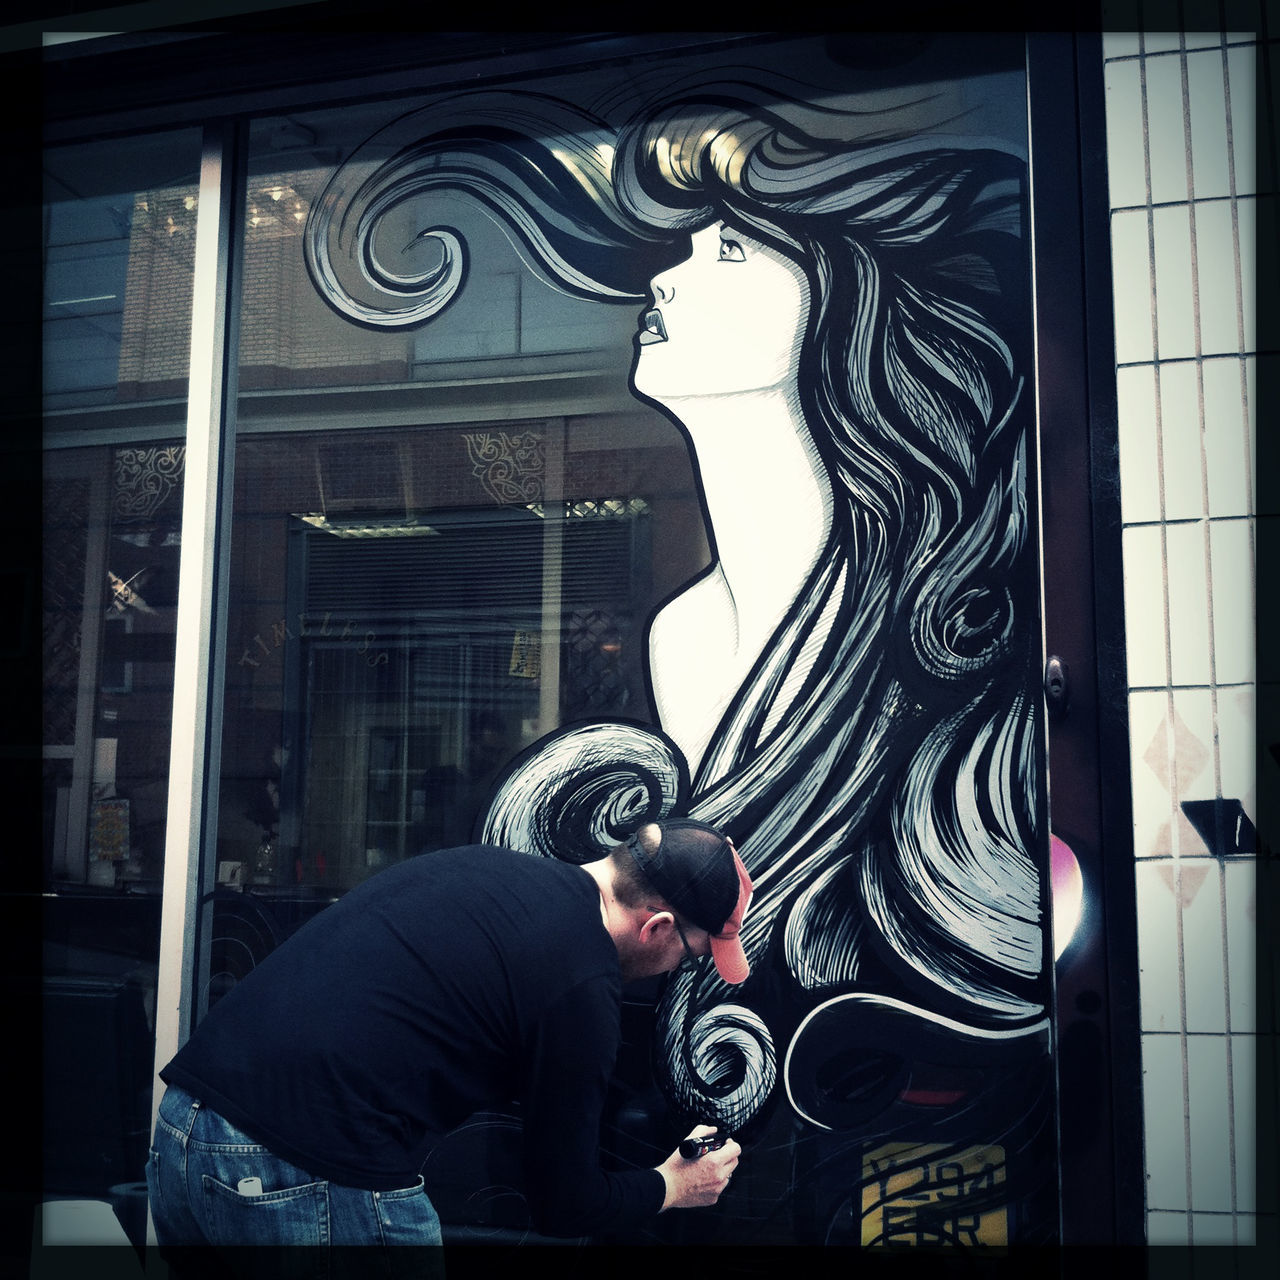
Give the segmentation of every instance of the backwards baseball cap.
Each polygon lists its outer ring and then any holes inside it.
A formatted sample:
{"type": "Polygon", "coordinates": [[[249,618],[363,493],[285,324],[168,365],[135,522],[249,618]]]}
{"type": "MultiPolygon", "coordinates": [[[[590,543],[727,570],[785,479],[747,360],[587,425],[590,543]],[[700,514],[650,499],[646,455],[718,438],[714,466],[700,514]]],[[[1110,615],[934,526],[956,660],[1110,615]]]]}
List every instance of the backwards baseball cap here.
{"type": "Polygon", "coordinates": [[[743,982],[751,971],[738,935],[754,888],[742,860],[727,838],[711,826],[692,819],[669,819],[653,822],[662,835],[656,846],[647,849],[637,833],[627,839],[626,844],[644,878],[674,910],[710,935],[711,954],[722,978],[731,985],[743,982]]]}

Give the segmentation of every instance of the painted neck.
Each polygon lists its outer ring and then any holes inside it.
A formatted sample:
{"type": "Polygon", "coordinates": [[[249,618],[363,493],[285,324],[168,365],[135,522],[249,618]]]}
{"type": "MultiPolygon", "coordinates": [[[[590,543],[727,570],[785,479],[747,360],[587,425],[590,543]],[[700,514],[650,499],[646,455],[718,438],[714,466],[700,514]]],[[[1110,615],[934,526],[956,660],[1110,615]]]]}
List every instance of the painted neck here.
{"type": "Polygon", "coordinates": [[[778,597],[792,598],[826,543],[832,524],[833,497],[830,481],[792,392],[776,388],[729,396],[695,397],[668,402],[671,409],[685,426],[692,441],[718,565],[732,597],[741,628],[753,635],[776,624],[778,597]]]}
{"type": "Polygon", "coordinates": [[[656,617],[650,632],[649,667],[660,724],[680,746],[695,775],[716,726],[808,578],[831,535],[834,500],[830,480],[793,400],[780,390],[670,402],[693,443],[716,559],[710,572],[671,600],[656,617]]]}

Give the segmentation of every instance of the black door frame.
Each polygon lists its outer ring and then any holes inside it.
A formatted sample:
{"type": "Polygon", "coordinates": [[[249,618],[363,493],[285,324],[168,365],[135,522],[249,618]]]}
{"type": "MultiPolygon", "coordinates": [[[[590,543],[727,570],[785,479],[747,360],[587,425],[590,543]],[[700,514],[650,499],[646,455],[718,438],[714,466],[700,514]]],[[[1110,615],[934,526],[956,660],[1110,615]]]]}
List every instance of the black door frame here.
{"type": "Polygon", "coordinates": [[[1101,37],[1098,33],[1032,33],[1027,39],[1034,223],[1043,616],[1046,655],[1066,664],[1065,708],[1050,701],[1048,782],[1052,831],[1070,846],[1081,865],[1087,906],[1076,936],[1057,969],[1055,1034],[1059,1092],[1062,1233],[1065,1244],[1144,1245],[1145,1205],[1136,906],[1132,837],[1114,341],[1101,37]]]}

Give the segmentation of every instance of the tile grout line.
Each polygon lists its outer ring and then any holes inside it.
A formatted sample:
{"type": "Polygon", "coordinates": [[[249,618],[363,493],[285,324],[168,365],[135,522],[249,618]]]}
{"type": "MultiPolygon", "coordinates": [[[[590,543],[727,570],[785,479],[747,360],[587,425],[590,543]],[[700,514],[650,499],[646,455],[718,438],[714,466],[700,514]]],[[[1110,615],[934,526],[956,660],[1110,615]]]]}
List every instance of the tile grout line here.
{"type": "MultiPolygon", "coordinates": [[[[1189,1037],[1186,936],[1181,825],[1181,784],[1176,733],[1171,731],[1178,717],[1173,648],[1173,612],[1170,575],[1168,502],[1163,407],[1163,379],[1158,364],[1157,383],[1157,424],[1162,571],[1164,580],[1165,631],[1168,687],[1167,700],[1170,727],[1169,756],[1171,811],[1171,850],[1174,868],[1180,1047],[1183,1100],[1183,1127],[1187,1244],[1194,1244],[1194,1182],[1190,1074],[1191,1043],[1189,1037]]],[[[1153,341],[1158,363],[1160,359],[1159,284],[1156,248],[1154,191],[1151,178],[1150,99],[1144,96],[1147,196],[1149,202],[1150,250],[1153,293],[1153,341]]],[[[1192,304],[1197,301],[1197,286],[1193,213],[1187,201],[1192,304]]],[[[1185,51],[1180,42],[1179,54],[1182,70],[1185,75],[1185,51]]],[[[1172,104],[1156,103],[1158,111],[1172,104]]]]}
{"type": "MultiPolygon", "coordinates": [[[[1221,752],[1216,657],[1216,620],[1212,552],[1212,521],[1209,498],[1203,366],[1203,334],[1199,295],[1200,258],[1195,205],[1195,174],[1189,69],[1184,34],[1181,38],[1180,80],[1185,152],[1193,310],[1193,345],[1198,358],[1195,365],[1199,430],[1198,434],[1203,524],[1203,545],[1208,623],[1208,659],[1214,795],[1222,797],[1221,752]]],[[[1230,976],[1228,962],[1226,895],[1225,877],[1220,866],[1217,875],[1221,958],[1223,966],[1224,1051],[1226,1055],[1227,1147],[1230,1200],[1233,1216],[1238,1202],[1235,1141],[1235,1108],[1230,1031],[1230,976]]],[[[1215,807],[1214,839],[1219,852],[1224,846],[1221,805],[1215,807]]],[[[1238,240],[1233,242],[1236,274],[1239,279],[1238,240]]],[[[1195,1179],[1195,1160],[1189,1157],[1193,1191],[1195,1179]]],[[[1231,1233],[1236,1244],[1234,1215],[1231,1233]]],[[[1228,151],[1230,144],[1228,115],[1228,151]]]]}
{"type": "MultiPolygon", "coordinates": [[[[1187,201],[1175,199],[1157,201],[1153,200],[1141,204],[1113,206],[1111,211],[1115,213],[1122,212],[1139,212],[1149,206],[1156,209],[1176,208],[1187,203],[1187,201]]],[[[1195,203],[1204,206],[1224,204],[1230,203],[1234,198],[1231,194],[1195,196],[1195,203]]],[[[1196,52],[1208,52],[1208,50],[1199,50],[1196,52]]]]}
{"type": "Polygon", "coordinates": [[[1187,1243],[1191,1243],[1191,1196],[1189,1082],[1189,1061],[1186,1034],[1186,978],[1183,948],[1183,924],[1181,908],[1181,868],[1175,853],[1177,825],[1174,816],[1176,812],[1177,783],[1173,725],[1174,717],[1172,652],[1170,618],[1167,529],[1164,523],[1166,504],[1163,440],[1163,419],[1159,370],[1159,332],[1151,159],[1150,120],[1145,33],[1139,32],[1139,48],[1143,55],[1139,63],[1139,82],[1150,284],[1151,334],[1153,355],[1156,365],[1154,384],[1154,419],[1156,443],[1161,561],[1162,599],[1166,672],[1166,766],[1168,770],[1170,798],[1170,852],[1173,857],[1176,960],[1180,1029],[1179,1033],[1182,1105],[1187,1243]]]}
{"type": "MultiPolygon", "coordinates": [[[[1229,46],[1223,41],[1222,62],[1226,127],[1226,154],[1232,225],[1233,246],[1235,254],[1236,317],[1239,348],[1240,399],[1242,408],[1246,503],[1248,514],[1249,581],[1253,583],[1255,596],[1257,575],[1256,528],[1254,520],[1256,514],[1255,473],[1252,443],[1253,427],[1249,386],[1244,297],[1244,278],[1239,219],[1239,202],[1242,194],[1254,196],[1255,222],[1256,229],[1257,207],[1256,194],[1257,176],[1255,171],[1254,192],[1240,193],[1236,175],[1229,46]]],[[[1255,118],[1257,99],[1256,64],[1258,57],[1258,44],[1250,45],[1255,59],[1254,108],[1255,118]]]]}
{"type": "MultiPolygon", "coordinates": [[[[1117,361],[1116,367],[1118,371],[1139,368],[1157,363],[1174,366],[1194,363],[1237,362],[1244,356],[1272,356],[1280,354],[1280,348],[1241,351],[1215,352],[1200,356],[1191,355],[1183,356],[1168,355],[1158,361],[1142,360],[1117,361]]],[[[1162,205],[1153,207],[1165,208],[1173,206],[1162,205]]],[[[1127,210],[1123,212],[1136,212],[1133,210],[1127,210]]]]}
{"type": "MultiPolygon", "coordinates": [[[[1107,64],[1133,64],[1147,59],[1154,60],[1170,59],[1178,55],[1179,49],[1168,49],[1145,52],[1113,54],[1106,58],[1107,64]]],[[[1226,48],[1237,48],[1253,43],[1254,32],[1244,33],[1239,39],[1226,41],[1226,48]]],[[[1195,45],[1190,47],[1192,51],[1202,51],[1215,49],[1218,45],[1195,45]]],[[[1219,38],[1223,34],[1218,32],[1219,38]]]]}
{"type": "MultiPolygon", "coordinates": [[[[1227,1100],[1228,1104],[1228,1148],[1232,1218],[1232,1243],[1238,1247],[1240,1199],[1239,1187],[1235,1077],[1235,1040],[1233,1035],[1230,960],[1230,927],[1227,900],[1227,875],[1225,862],[1217,869],[1220,880],[1220,910],[1224,983],[1224,1010],[1227,1100]]],[[[1230,202],[1238,347],[1241,353],[1246,350],[1242,257],[1239,215],[1239,193],[1236,174],[1229,49],[1224,38],[1220,54],[1223,82],[1227,173],[1230,202]]],[[[1214,678],[1215,777],[1218,795],[1222,796],[1220,736],[1216,664],[1214,678]]],[[[1251,468],[1248,454],[1249,420],[1246,383],[1241,396],[1244,431],[1246,493],[1251,492],[1251,468]]],[[[1250,529],[1250,581],[1255,579],[1252,529],[1250,529]]],[[[1208,479],[1206,467],[1205,503],[1213,531],[1212,513],[1209,508],[1208,479]]],[[[1222,810],[1218,806],[1218,823],[1222,822],[1222,810]]],[[[1245,367],[1242,353],[1240,369],[1245,367]]]]}
{"type": "MultiPolygon", "coordinates": [[[[1190,517],[1171,517],[1163,521],[1156,519],[1137,519],[1124,522],[1124,529],[1134,529],[1154,527],[1163,523],[1167,526],[1183,526],[1200,524],[1205,518],[1201,515],[1190,517]]],[[[1252,525],[1254,521],[1253,514],[1246,514],[1212,517],[1217,525],[1236,523],[1252,525]]],[[[1218,687],[1226,687],[1232,685],[1251,685],[1256,682],[1252,680],[1220,681],[1218,687]]],[[[1185,681],[1177,683],[1180,688],[1209,687],[1206,682],[1185,681]]]]}
{"type": "MultiPolygon", "coordinates": [[[[1246,690],[1255,688],[1254,682],[1244,681],[1220,683],[1217,687],[1221,690],[1246,690]]],[[[1172,686],[1175,690],[1186,691],[1208,691],[1210,686],[1206,683],[1200,682],[1186,682],[1172,686]]],[[[1158,692],[1170,686],[1162,685],[1145,685],[1137,684],[1129,686],[1130,692],[1158,692]]],[[[1128,526],[1134,528],[1147,528],[1148,524],[1128,526]]]]}
{"type": "MultiPolygon", "coordinates": [[[[1256,528],[1253,518],[1256,511],[1252,449],[1252,417],[1249,390],[1243,259],[1240,228],[1240,192],[1236,168],[1230,48],[1224,38],[1221,52],[1226,130],[1226,156],[1230,201],[1237,312],[1236,319],[1239,350],[1240,401],[1242,408],[1246,509],[1249,513],[1248,530],[1249,578],[1256,597],[1256,528]]],[[[1231,1176],[1231,1201],[1233,1213],[1233,1243],[1239,1244],[1240,1205],[1237,1172],[1238,1151],[1236,1143],[1237,1121],[1235,1106],[1235,1043],[1233,1035],[1230,987],[1226,864],[1220,868],[1222,887],[1223,956],[1226,1000],[1225,1011],[1231,1176]]],[[[1256,71],[1258,45],[1250,45],[1255,67],[1254,104],[1255,117],[1257,96],[1256,71]]],[[[1256,670],[1253,686],[1253,700],[1256,708],[1256,670]]],[[[1256,1040],[1251,1043],[1256,1064],[1256,1040]]]]}

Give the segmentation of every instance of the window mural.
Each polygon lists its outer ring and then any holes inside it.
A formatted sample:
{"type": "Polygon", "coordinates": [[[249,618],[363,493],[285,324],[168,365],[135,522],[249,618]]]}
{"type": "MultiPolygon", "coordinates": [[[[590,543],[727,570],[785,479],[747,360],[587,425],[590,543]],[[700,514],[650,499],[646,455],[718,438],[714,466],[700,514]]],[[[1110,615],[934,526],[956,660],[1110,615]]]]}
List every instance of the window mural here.
{"type": "Polygon", "coordinates": [[[519,753],[493,788],[474,835],[540,855],[587,862],[653,816],[694,815],[731,833],[756,886],[742,935],[753,972],[743,987],[728,988],[713,970],[672,977],[654,1009],[654,1069],[671,1115],[726,1127],[743,1142],[752,1191],[726,1195],[713,1229],[739,1240],[845,1243],[1002,1243],[1053,1238],[1057,1197],[1049,1027],[1048,893],[1034,511],[1027,470],[1034,410],[1024,82],[1017,60],[977,75],[962,45],[947,78],[901,80],[804,43],[754,49],[753,64],[616,75],[597,94],[479,90],[450,96],[393,121],[339,167],[309,211],[304,250],[315,287],[334,309],[365,329],[417,326],[429,346],[432,320],[466,290],[470,249],[457,228],[432,221],[433,195],[468,193],[502,225],[534,274],[574,297],[614,300],[637,315],[631,390],[678,425],[693,459],[712,556],[709,568],[666,599],[647,621],[647,676],[657,723],[601,716],[564,725],[519,753]]]}

